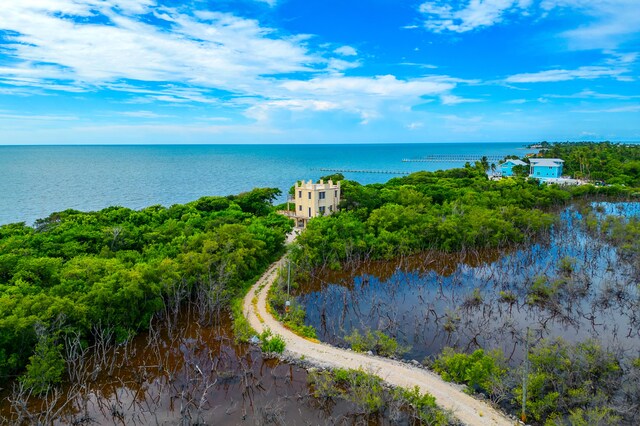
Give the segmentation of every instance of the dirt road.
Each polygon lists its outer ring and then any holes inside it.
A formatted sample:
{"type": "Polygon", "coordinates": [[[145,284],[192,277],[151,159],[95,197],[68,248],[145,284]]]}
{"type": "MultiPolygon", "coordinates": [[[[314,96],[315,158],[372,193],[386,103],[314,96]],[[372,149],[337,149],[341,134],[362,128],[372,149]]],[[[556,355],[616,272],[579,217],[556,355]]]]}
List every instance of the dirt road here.
{"type": "Polygon", "coordinates": [[[392,385],[412,388],[417,385],[424,392],[428,392],[435,397],[439,406],[452,411],[459,420],[468,425],[500,425],[508,426],[516,423],[489,405],[466,394],[457,386],[443,381],[439,376],[424,369],[396,361],[340,349],[323,343],[315,343],[298,336],[286,328],[266,311],[266,301],[267,293],[277,274],[277,270],[284,264],[282,259],[272,265],[269,269],[249,291],[244,300],[243,311],[254,329],[259,332],[267,328],[283,337],[286,342],[286,350],[291,356],[300,357],[317,365],[332,368],[362,368],[379,376],[392,385]],[[257,303],[251,303],[256,296],[257,303]]]}

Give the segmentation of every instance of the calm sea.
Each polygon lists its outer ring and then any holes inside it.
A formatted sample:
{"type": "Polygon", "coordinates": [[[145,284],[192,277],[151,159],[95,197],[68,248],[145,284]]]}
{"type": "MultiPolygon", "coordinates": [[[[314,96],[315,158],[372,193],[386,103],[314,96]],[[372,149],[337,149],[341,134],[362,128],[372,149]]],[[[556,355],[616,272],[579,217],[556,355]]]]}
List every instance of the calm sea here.
{"type": "MultiPolygon", "coordinates": [[[[402,171],[433,170],[463,166],[458,162],[405,163],[402,159],[438,155],[503,156],[509,154],[524,155],[523,143],[505,143],[481,144],[457,143],[453,144],[288,145],[226,145],[90,146],[0,146],[0,224],[23,222],[29,224],[54,212],[70,208],[87,211],[118,205],[137,209],[156,204],[169,205],[191,201],[206,195],[222,195],[233,194],[259,187],[278,187],[285,193],[296,180],[317,178],[330,173],[319,168],[402,171]]],[[[395,175],[348,172],[345,177],[364,183],[383,182],[395,175]]]]}

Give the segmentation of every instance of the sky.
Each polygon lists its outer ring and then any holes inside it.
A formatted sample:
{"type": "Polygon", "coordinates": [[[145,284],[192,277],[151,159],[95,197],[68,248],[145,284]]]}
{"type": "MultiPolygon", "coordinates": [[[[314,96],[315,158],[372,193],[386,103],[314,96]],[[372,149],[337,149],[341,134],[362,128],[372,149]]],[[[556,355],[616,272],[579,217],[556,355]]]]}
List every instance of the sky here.
{"type": "Polygon", "coordinates": [[[313,143],[519,142],[579,140],[640,141],[640,1],[636,0],[417,0],[228,0],[204,1],[115,0],[1,0],[0,5],[0,145],[52,144],[313,143]]]}

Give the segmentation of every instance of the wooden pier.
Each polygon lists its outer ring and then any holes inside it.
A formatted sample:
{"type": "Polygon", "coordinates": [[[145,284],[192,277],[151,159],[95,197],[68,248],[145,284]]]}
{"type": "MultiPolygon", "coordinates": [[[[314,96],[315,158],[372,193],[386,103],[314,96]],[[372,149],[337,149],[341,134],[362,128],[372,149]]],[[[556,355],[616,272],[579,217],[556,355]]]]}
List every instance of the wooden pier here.
{"type": "Polygon", "coordinates": [[[382,174],[405,175],[413,173],[414,172],[404,171],[378,170],[354,169],[349,169],[327,168],[319,168],[315,170],[326,172],[349,173],[359,173],[382,174]]]}
{"type": "MultiPolygon", "coordinates": [[[[483,156],[455,155],[429,155],[424,157],[411,159],[408,158],[402,159],[402,162],[465,162],[475,163],[477,161],[482,161],[483,156]]],[[[501,161],[505,157],[499,156],[484,156],[489,163],[501,161]]]]}

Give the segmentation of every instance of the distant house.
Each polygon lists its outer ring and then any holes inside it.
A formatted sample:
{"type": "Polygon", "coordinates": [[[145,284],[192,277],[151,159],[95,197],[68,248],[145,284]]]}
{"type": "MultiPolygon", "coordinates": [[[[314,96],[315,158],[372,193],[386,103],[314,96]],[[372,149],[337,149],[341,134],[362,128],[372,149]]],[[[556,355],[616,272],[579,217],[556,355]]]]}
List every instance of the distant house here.
{"type": "Polygon", "coordinates": [[[560,159],[540,158],[530,158],[530,177],[542,180],[559,178],[562,176],[564,160],[560,159]]]}
{"type": "Polygon", "coordinates": [[[300,227],[306,227],[308,220],[314,217],[329,215],[337,211],[341,195],[340,181],[335,184],[330,180],[325,183],[322,179],[319,184],[314,184],[311,180],[307,183],[304,182],[295,184],[295,193],[294,197],[295,203],[295,213],[296,225],[300,227]]]}
{"type": "Polygon", "coordinates": [[[509,159],[504,162],[505,163],[500,164],[500,168],[502,176],[513,176],[513,170],[512,170],[514,166],[525,166],[528,164],[518,159],[509,159]]]}

